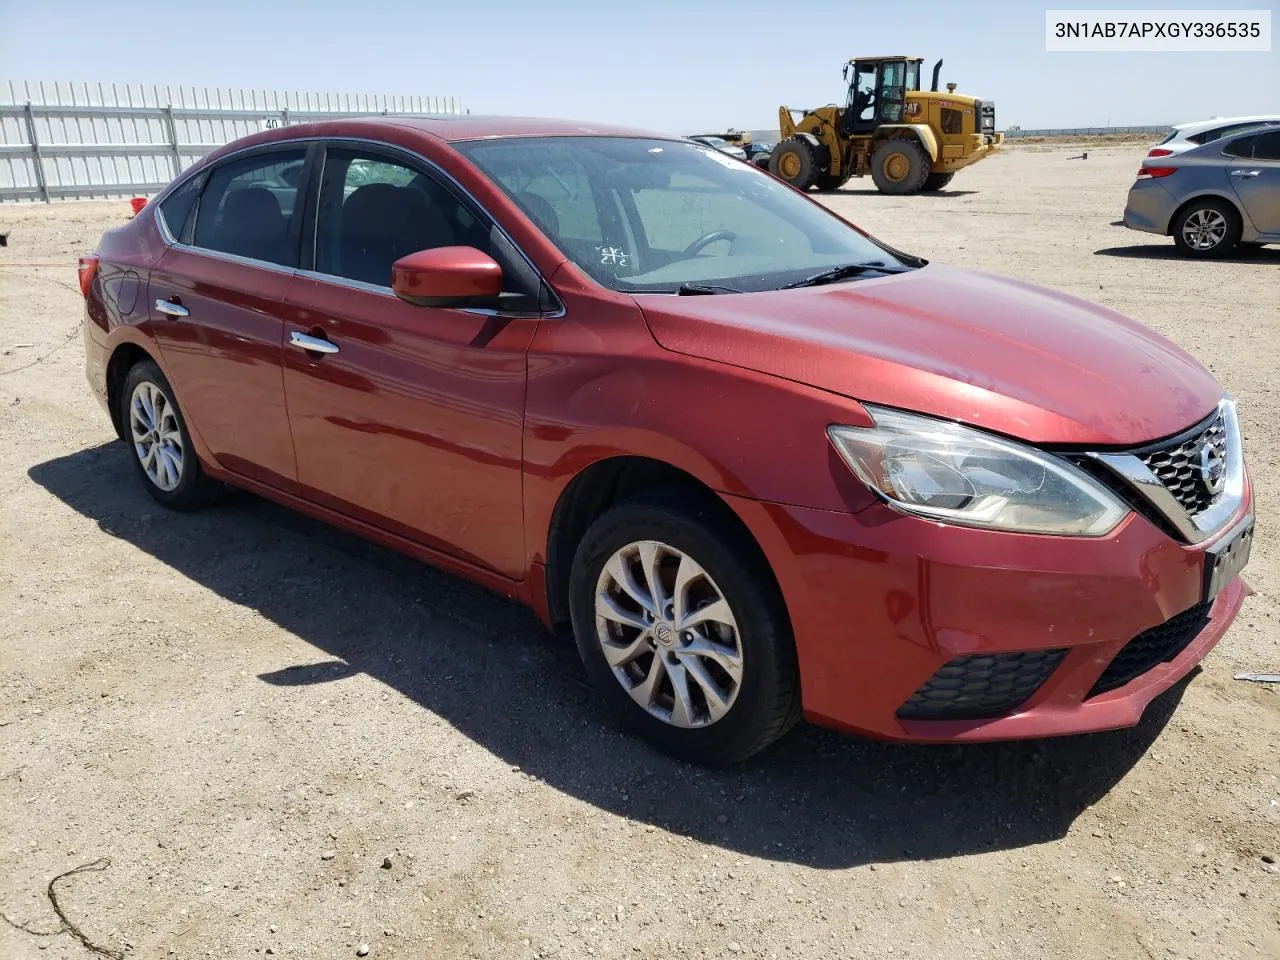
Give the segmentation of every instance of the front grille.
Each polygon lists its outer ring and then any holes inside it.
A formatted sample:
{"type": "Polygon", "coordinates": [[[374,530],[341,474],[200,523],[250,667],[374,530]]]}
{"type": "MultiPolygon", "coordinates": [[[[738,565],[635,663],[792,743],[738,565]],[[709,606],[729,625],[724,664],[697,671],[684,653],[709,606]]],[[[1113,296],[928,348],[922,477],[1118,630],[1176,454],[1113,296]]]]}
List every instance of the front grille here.
{"type": "Polygon", "coordinates": [[[1220,413],[1203,429],[1188,437],[1177,438],[1166,447],[1143,452],[1140,457],[1147,467],[1174,496],[1190,517],[1194,519],[1214,504],[1221,495],[1221,491],[1213,492],[1206,485],[1201,456],[1205,447],[1215,449],[1220,457],[1226,457],[1226,429],[1223,417],[1220,413]]]}
{"type": "Polygon", "coordinates": [[[970,655],[953,659],[945,664],[897,710],[897,717],[910,720],[951,720],[992,718],[1007,714],[1029,699],[1060,663],[1067,652],[1064,648],[1030,652],[970,655]]]}
{"type": "Polygon", "coordinates": [[[1125,644],[1093,686],[1086,699],[1121,687],[1159,664],[1172,661],[1197,637],[1208,623],[1212,602],[1204,602],[1173,617],[1164,623],[1141,633],[1125,644]]]}

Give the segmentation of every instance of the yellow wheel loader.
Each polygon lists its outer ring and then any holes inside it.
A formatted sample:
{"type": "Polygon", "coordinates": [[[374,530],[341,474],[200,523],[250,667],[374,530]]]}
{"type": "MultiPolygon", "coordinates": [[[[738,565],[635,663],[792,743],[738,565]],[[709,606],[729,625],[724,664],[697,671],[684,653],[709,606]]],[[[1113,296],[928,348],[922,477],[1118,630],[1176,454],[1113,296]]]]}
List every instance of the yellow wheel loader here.
{"type": "Polygon", "coordinates": [[[831,105],[805,111],[782,106],[779,111],[780,141],[771,154],[770,172],[800,189],[836,190],[852,177],[870,174],[881,193],[906,194],[943,189],[958,170],[990,155],[1003,144],[1003,134],[995,132],[995,111],[993,102],[955,93],[955,83],[948,83],[946,92],[937,91],[942,59],[934,66],[931,90],[920,90],[921,57],[859,57],[846,62],[843,73],[848,86],[845,107],[831,105]]]}

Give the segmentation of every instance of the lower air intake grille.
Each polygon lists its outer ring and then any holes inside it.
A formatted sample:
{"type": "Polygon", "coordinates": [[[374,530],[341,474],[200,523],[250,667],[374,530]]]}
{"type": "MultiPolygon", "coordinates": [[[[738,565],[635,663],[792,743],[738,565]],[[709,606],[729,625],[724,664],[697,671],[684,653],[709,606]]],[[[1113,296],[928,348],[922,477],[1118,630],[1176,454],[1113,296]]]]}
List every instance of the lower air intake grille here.
{"type": "Polygon", "coordinates": [[[1090,691],[1087,697],[1093,697],[1121,687],[1161,663],[1172,661],[1198,636],[1207,624],[1212,603],[1207,601],[1173,617],[1164,623],[1141,633],[1128,642],[1118,653],[1090,691]]]}
{"type": "Polygon", "coordinates": [[[1066,649],[1014,653],[970,655],[954,659],[945,664],[898,709],[897,716],[902,719],[919,720],[952,720],[994,718],[1009,713],[1030,698],[1064,658],[1066,649]]]}

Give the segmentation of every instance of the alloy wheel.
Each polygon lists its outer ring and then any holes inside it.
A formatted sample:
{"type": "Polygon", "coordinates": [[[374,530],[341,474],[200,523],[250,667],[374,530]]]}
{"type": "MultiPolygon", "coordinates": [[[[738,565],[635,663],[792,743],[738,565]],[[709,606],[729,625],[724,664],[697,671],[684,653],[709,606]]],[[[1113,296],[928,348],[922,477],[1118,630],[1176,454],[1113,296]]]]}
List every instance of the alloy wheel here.
{"type": "Polygon", "coordinates": [[[129,415],[132,440],[136,455],[150,481],[161,491],[170,492],[176,489],[182,481],[184,462],[184,446],[175,406],[156,384],[143,380],[136,385],[130,400],[129,415]]]}
{"type": "Polygon", "coordinates": [[[1227,218],[1219,211],[1209,208],[1195,210],[1183,221],[1182,236],[1187,246],[1193,250],[1206,251],[1213,249],[1223,242],[1228,230],[1227,218]]]}
{"type": "Polygon", "coordinates": [[[735,616],[718,585],[694,558],[660,541],[646,540],[628,544],[612,554],[599,575],[595,596],[596,635],[613,675],[635,702],[655,718],[679,728],[705,727],[723,718],[733,706],[741,689],[744,663],[741,637],[735,616]]]}

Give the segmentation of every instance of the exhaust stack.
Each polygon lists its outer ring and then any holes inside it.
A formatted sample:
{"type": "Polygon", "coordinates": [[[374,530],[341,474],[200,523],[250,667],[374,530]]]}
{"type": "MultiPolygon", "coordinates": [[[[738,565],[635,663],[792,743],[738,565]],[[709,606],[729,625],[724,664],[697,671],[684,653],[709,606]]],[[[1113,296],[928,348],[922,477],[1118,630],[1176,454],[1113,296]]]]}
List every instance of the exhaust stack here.
{"type": "Polygon", "coordinates": [[[940,58],[935,65],[932,76],[931,92],[937,92],[939,83],[940,72],[944,61],[940,58]]]}

